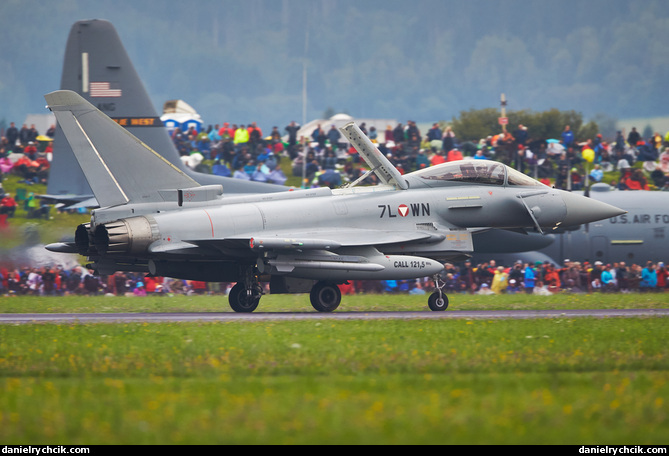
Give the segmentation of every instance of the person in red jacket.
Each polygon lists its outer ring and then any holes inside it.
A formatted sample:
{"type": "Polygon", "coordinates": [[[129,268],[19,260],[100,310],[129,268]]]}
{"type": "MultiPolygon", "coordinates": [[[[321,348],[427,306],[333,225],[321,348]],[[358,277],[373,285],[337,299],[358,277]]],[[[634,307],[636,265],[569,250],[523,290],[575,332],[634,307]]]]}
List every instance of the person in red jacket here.
{"type": "Polygon", "coordinates": [[[663,262],[659,262],[656,273],[657,277],[657,286],[658,290],[662,290],[663,291],[669,288],[669,282],[666,278],[669,276],[669,272],[667,268],[663,262]]]}
{"type": "Polygon", "coordinates": [[[157,285],[156,278],[146,275],[143,280],[145,285],[145,289],[147,293],[147,294],[151,294],[155,292],[156,286],[157,285]]]}
{"type": "Polygon", "coordinates": [[[447,161],[449,162],[463,159],[463,153],[456,148],[454,149],[453,149],[448,152],[447,161]]]}
{"type": "Polygon", "coordinates": [[[8,217],[13,217],[17,206],[15,199],[8,192],[0,202],[0,214],[7,214],[8,217]]]}
{"type": "Polygon", "coordinates": [[[625,179],[624,183],[628,190],[650,190],[646,179],[641,169],[635,169],[629,177],[625,179]]]}
{"type": "Polygon", "coordinates": [[[548,286],[549,291],[553,293],[559,292],[561,287],[561,283],[559,273],[553,264],[548,264],[545,271],[544,277],[544,281],[548,286]]]}
{"type": "Polygon", "coordinates": [[[206,294],[207,290],[207,286],[206,282],[200,281],[190,281],[191,288],[194,293],[197,294],[206,294]]]}
{"type": "Polygon", "coordinates": [[[444,157],[443,153],[440,149],[430,158],[430,162],[431,166],[433,166],[444,163],[446,162],[446,158],[444,157]]]}

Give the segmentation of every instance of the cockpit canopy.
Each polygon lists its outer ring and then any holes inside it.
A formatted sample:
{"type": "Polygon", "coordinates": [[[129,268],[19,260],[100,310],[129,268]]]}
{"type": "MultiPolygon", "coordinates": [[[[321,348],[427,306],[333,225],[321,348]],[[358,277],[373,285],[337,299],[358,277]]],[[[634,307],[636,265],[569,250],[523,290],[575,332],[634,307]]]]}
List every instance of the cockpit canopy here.
{"type": "Polygon", "coordinates": [[[505,186],[543,186],[545,185],[532,178],[501,163],[488,160],[458,160],[427,168],[417,171],[411,174],[422,180],[428,185],[436,181],[459,183],[468,183],[494,185],[505,186]]]}

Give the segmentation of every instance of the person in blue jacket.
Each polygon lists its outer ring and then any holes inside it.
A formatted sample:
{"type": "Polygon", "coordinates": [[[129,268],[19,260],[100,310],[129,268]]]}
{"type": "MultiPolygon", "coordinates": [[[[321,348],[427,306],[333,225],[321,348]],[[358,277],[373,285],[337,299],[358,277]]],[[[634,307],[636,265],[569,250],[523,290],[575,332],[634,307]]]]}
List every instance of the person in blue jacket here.
{"type": "Polygon", "coordinates": [[[641,280],[639,284],[640,291],[652,291],[656,289],[657,283],[657,274],[655,269],[655,265],[650,261],[646,264],[646,267],[642,269],[641,276],[641,280]]]}
{"type": "Polygon", "coordinates": [[[602,286],[602,291],[615,291],[616,286],[615,279],[611,271],[611,266],[607,264],[603,268],[601,274],[600,279],[602,286]]]}
{"type": "Polygon", "coordinates": [[[574,138],[574,134],[569,125],[567,125],[561,135],[563,141],[563,145],[567,148],[573,146],[574,138]]]}
{"type": "Polygon", "coordinates": [[[523,282],[525,289],[526,293],[531,294],[535,286],[535,282],[536,278],[535,272],[531,264],[526,264],[524,274],[524,282],[523,282]]]}

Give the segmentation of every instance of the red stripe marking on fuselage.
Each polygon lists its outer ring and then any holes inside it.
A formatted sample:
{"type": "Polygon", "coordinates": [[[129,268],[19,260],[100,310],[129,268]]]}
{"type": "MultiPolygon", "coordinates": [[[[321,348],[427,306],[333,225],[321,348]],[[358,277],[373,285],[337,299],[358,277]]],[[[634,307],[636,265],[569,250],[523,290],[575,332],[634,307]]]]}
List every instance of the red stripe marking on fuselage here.
{"type": "Polygon", "coordinates": [[[208,217],[210,222],[211,228],[212,239],[214,236],[214,229],[213,222],[210,215],[209,214],[205,209],[204,211],[208,217]]]}

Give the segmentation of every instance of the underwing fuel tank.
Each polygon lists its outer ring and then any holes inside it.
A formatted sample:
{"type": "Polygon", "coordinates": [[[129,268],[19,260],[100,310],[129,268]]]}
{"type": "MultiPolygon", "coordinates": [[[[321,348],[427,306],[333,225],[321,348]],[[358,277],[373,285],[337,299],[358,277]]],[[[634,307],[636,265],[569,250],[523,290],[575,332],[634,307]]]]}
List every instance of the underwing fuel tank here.
{"type": "Polygon", "coordinates": [[[261,273],[266,273],[318,280],[399,280],[434,275],[443,270],[443,265],[437,261],[424,257],[401,255],[384,255],[380,254],[367,256],[357,255],[339,255],[324,251],[305,255],[280,254],[275,258],[266,259],[258,262],[258,267],[261,273]]]}

